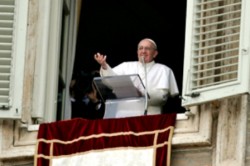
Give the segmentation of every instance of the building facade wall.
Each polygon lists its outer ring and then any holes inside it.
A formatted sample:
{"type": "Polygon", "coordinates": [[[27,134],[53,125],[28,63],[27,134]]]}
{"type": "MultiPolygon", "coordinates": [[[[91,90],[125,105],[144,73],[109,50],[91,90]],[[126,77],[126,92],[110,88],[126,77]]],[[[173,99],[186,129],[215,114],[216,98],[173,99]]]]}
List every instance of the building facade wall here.
{"type": "MultiPolygon", "coordinates": [[[[243,95],[212,102],[198,106],[191,110],[194,115],[186,118],[185,115],[181,115],[177,120],[173,142],[171,160],[172,166],[232,166],[239,166],[250,165],[250,123],[249,102],[248,95],[243,95]]],[[[0,166],[17,165],[29,166],[33,165],[33,157],[35,153],[35,146],[38,126],[26,125],[34,122],[30,115],[33,109],[35,108],[33,104],[34,92],[35,82],[35,62],[39,55],[37,47],[39,44],[39,33],[41,30],[41,16],[43,13],[40,7],[44,4],[40,1],[34,0],[29,0],[29,18],[26,55],[24,91],[23,110],[23,118],[20,120],[0,120],[0,166]]]]}

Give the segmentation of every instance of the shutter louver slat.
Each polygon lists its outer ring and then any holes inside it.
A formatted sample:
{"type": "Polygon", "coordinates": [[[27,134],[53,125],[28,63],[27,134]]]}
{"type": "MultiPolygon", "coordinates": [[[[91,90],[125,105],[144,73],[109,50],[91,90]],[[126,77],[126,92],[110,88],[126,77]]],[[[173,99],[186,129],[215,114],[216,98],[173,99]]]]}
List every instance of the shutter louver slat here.
{"type": "Polygon", "coordinates": [[[211,68],[206,69],[197,71],[198,72],[194,72],[193,74],[197,74],[205,72],[209,72],[210,71],[219,69],[223,68],[232,67],[234,66],[235,68],[238,64],[239,63],[235,63],[233,64],[225,65],[211,68]]]}
{"type": "Polygon", "coordinates": [[[238,36],[239,38],[239,33],[235,33],[233,34],[228,35],[225,37],[226,36],[222,37],[221,36],[208,38],[199,40],[200,41],[196,40],[198,41],[194,41],[194,44],[199,44],[201,42],[209,42],[214,41],[220,39],[226,40],[224,39],[232,37],[237,37],[238,36]]]}
{"type": "Polygon", "coordinates": [[[232,10],[231,9],[238,6],[238,8],[241,4],[241,2],[235,3],[228,1],[229,2],[225,2],[225,0],[221,0],[223,1],[213,1],[206,3],[199,3],[197,4],[197,8],[200,8],[200,11],[197,11],[196,14],[200,14],[201,15],[205,13],[206,12],[219,12],[219,10],[222,10],[224,14],[224,12],[228,9],[232,10]],[[216,7],[212,7],[213,4],[216,7]],[[226,3],[229,3],[227,6],[226,3]],[[208,6],[208,8],[205,7],[208,6]]]}
{"type": "Polygon", "coordinates": [[[10,43],[0,43],[0,50],[11,50],[12,48],[12,44],[10,43]]]}
{"type": "Polygon", "coordinates": [[[195,21],[197,22],[198,21],[199,22],[207,19],[211,19],[224,16],[225,18],[225,16],[232,17],[232,15],[236,15],[240,16],[241,10],[237,10],[235,11],[231,11],[218,14],[214,15],[205,16],[201,18],[196,18],[195,21]]]}
{"type": "Polygon", "coordinates": [[[14,19],[14,15],[9,13],[0,13],[0,20],[13,20],[14,19]]]}
{"type": "Polygon", "coordinates": [[[213,44],[203,47],[199,47],[198,45],[199,48],[198,49],[194,49],[194,51],[198,51],[210,49],[214,49],[220,47],[221,49],[221,46],[226,46],[230,45],[237,46],[239,45],[235,45],[239,43],[239,40],[234,41],[232,40],[230,41],[218,44],[215,44],[211,45],[213,44]]]}
{"type": "MultiPolygon", "coordinates": [[[[237,26],[228,26],[224,28],[212,30],[210,29],[203,32],[204,31],[195,34],[196,38],[198,36],[211,34],[215,33],[228,31],[231,30],[232,32],[227,35],[229,35],[235,32],[236,29],[237,31],[240,27],[240,25],[235,25],[237,26]]],[[[217,34],[217,36],[222,36],[222,34],[217,34]]],[[[210,36],[207,36],[208,39],[210,36]]]]}
{"type": "Polygon", "coordinates": [[[0,24],[2,28],[12,28],[13,24],[13,21],[5,20],[0,20],[0,24]]]}
{"type": "MultiPolygon", "coordinates": [[[[232,52],[238,52],[238,48],[233,48],[235,49],[230,49],[219,51],[206,54],[200,55],[194,57],[194,61],[196,58],[201,58],[205,57],[214,56],[218,54],[222,54],[225,53],[223,54],[229,53],[233,53],[234,55],[236,54],[232,52]]],[[[237,54],[236,56],[238,57],[237,54]]],[[[197,51],[199,51],[198,49],[197,51]]]]}
{"type": "Polygon", "coordinates": [[[204,81],[209,80],[215,78],[217,78],[221,76],[231,75],[236,73],[238,71],[236,70],[234,71],[226,72],[218,74],[215,74],[211,75],[207,74],[207,76],[201,78],[193,79],[193,82],[200,81],[204,81]]]}
{"type": "Polygon", "coordinates": [[[13,34],[13,29],[11,28],[0,28],[0,35],[8,35],[9,36],[13,34]]]}
{"type": "MultiPolygon", "coordinates": [[[[0,5],[0,9],[1,13],[14,13],[14,6],[0,5]]],[[[1,3],[0,2],[0,4],[1,4],[1,3]]]]}
{"type": "MultiPolygon", "coordinates": [[[[208,60],[204,62],[198,61],[194,63],[193,67],[198,67],[203,65],[207,65],[209,69],[209,64],[213,65],[213,64],[217,63],[218,65],[216,65],[216,67],[223,66],[219,64],[223,64],[224,67],[226,62],[226,64],[231,63],[227,61],[230,60],[237,61],[238,56],[230,56],[232,57],[227,57],[219,59],[218,59],[211,58],[210,61],[208,58],[208,60]],[[218,63],[219,62],[224,62],[222,63],[218,63]]],[[[202,69],[198,70],[193,72],[193,73],[201,71],[202,69]]]]}
{"type": "MultiPolygon", "coordinates": [[[[2,36],[4,35],[0,35],[0,43],[12,43],[12,37],[8,35],[2,36]]],[[[1,49],[0,52],[2,51],[1,49]]]]}
{"type": "Polygon", "coordinates": [[[228,20],[216,22],[214,23],[202,24],[204,25],[197,26],[194,28],[199,29],[204,27],[213,26],[218,26],[222,25],[226,23],[236,23],[236,25],[238,21],[239,23],[240,19],[241,18],[237,17],[234,19],[228,20]]]}
{"type": "Polygon", "coordinates": [[[14,7],[15,1],[16,0],[1,0],[0,5],[7,5],[5,6],[9,5],[13,5],[14,7]]]}
{"type": "Polygon", "coordinates": [[[11,56],[11,51],[9,50],[1,50],[0,53],[0,58],[12,57],[11,56]]]}
{"type": "MultiPolygon", "coordinates": [[[[213,83],[215,82],[211,83],[211,87],[213,85],[214,86],[215,85],[219,85],[231,82],[232,81],[236,81],[236,80],[234,77],[233,79],[221,80],[217,82],[213,83]]],[[[200,85],[195,87],[194,85],[194,89],[204,88],[208,86],[209,85],[210,87],[210,84],[208,83],[205,85],[200,85]]]]}

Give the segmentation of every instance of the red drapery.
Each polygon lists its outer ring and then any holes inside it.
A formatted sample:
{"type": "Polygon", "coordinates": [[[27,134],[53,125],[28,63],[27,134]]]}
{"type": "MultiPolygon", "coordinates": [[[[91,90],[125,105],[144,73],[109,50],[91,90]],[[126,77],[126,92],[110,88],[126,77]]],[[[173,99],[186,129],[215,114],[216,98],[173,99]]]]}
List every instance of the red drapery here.
{"type": "Polygon", "coordinates": [[[59,165],[99,165],[135,165],[140,164],[145,165],[168,166],[170,165],[171,143],[176,117],[176,113],[170,113],[172,114],[152,115],[134,117],[111,119],[88,120],[79,118],[70,120],[41,124],[39,128],[36,150],[34,161],[36,166],[59,165]]]}

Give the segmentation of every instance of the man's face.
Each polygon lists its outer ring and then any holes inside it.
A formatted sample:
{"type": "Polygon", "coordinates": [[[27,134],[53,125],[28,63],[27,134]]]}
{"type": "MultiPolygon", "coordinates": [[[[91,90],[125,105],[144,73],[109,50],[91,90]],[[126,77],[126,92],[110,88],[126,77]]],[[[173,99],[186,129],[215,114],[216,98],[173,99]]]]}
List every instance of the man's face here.
{"type": "Polygon", "coordinates": [[[154,60],[155,57],[157,56],[158,52],[154,46],[150,41],[146,40],[142,40],[138,45],[137,53],[139,61],[143,60],[142,59],[143,56],[144,58],[144,62],[147,63],[148,63],[154,60]]]}

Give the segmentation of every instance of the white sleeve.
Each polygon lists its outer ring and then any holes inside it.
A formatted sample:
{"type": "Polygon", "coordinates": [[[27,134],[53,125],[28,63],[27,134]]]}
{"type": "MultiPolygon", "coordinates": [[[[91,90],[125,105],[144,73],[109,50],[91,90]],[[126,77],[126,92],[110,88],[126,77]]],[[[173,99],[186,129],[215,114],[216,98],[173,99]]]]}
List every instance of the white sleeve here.
{"type": "Polygon", "coordinates": [[[156,89],[148,91],[149,95],[150,99],[149,97],[148,103],[149,105],[154,106],[164,105],[168,98],[168,91],[165,89],[156,89]]]}
{"type": "Polygon", "coordinates": [[[103,76],[110,76],[117,75],[109,65],[107,65],[107,69],[106,70],[101,67],[100,70],[100,75],[103,76]]]}
{"type": "Polygon", "coordinates": [[[171,96],[175,96],[179,94],[179,92],[175,77],[173,71],[171,70],[169,74],[169,95],[171,96]]]}
{"type": "Polygon", "coordinates": [[[124,62],[112,68],[108,65],[107,64],[107,68],[105,71],[102,67],[100,70],[100,75],[103,76],[108,76],[121,75],[125,74],[128,66],[127,65],[128,63],[126,62],[124,62]]]}

